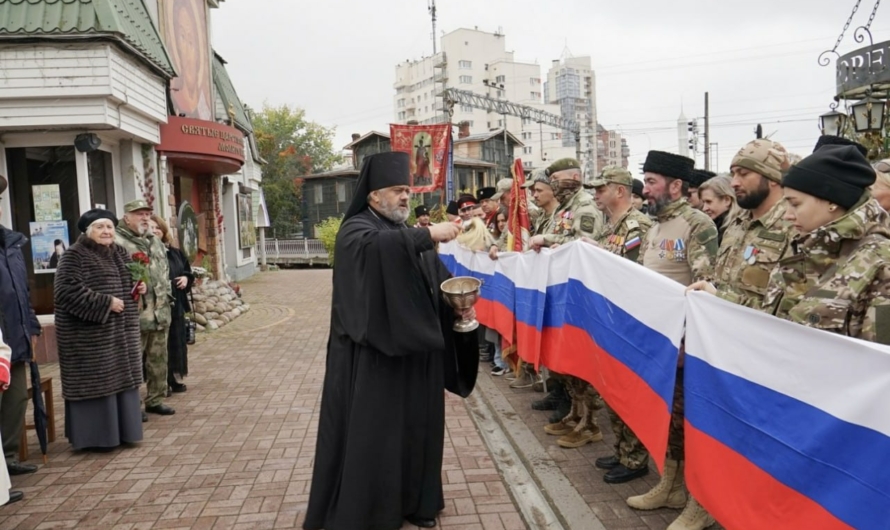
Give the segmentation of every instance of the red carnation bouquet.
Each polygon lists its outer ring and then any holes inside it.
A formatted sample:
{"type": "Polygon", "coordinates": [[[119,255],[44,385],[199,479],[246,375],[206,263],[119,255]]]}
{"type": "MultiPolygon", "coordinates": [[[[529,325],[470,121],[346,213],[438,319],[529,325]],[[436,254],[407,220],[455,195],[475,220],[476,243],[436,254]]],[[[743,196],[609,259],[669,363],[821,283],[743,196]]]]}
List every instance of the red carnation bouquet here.
{"type": "Polygon", "coordinates": [[[135,283],[131,291],[131,296],[134,301],[139,299],[140,295],[137,291],[143,285],[149,281],[149,265],[150,261],[148,255],[142,252],[137,252],[131,255],[132,261],[126,265],[131,274],[131,278],[135,283]]]}

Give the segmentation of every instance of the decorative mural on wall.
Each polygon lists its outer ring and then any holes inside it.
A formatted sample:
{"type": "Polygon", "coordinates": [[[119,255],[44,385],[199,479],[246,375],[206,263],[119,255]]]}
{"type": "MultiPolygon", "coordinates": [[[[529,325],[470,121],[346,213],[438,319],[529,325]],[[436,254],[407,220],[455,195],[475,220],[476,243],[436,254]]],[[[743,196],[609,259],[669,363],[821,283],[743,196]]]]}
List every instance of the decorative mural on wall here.
{"type": "Polygon", "coordinates": [[[179,77],[171,80],[171,98],[178,114],[204,120],[213,120],[211,106],[211,82],[210,49],[207,33],[206,5],[204,0],[163,0],[164,14],[163,25],[166,45],[179,77]]]}

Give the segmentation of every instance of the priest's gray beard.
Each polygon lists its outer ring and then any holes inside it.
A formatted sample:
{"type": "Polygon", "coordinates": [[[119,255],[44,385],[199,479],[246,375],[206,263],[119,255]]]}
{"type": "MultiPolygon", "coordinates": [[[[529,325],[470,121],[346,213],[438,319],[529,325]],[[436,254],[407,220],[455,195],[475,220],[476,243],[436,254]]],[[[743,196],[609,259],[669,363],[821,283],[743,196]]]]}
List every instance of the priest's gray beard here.
{"type": "Polygon", "coordinates": [[[409,217],[409,212],[408,203],[402,201],[397,197],[389,203],[386,199],[385,196],[381,195],[378,207],[379,213],[386,217],[391,221],[397,224],[405,223],[409,217]]]}

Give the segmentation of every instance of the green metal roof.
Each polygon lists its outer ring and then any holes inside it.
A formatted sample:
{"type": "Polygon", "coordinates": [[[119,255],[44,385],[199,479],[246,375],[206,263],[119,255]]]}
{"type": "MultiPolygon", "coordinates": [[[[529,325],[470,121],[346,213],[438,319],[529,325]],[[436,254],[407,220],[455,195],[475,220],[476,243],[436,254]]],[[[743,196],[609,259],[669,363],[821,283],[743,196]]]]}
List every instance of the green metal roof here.
{"type": "Polygon", "coordinates": [[[229,76],[225,67],[226,61],[218,54],[214,50],[213,73],[213,77],[217,92],[222,101],[223,105],[227,112],[231,108],[234,112],[234,121],[236,125],[248,133],[252,132],[252,125],[250,120],[229,76]]]}
{"type": "Polygon", "coordinates": [[[169,78],[175,77],[176,73],[165,47],[149,15],[143,0],[0,0],[0,40],[6,37],[55,38],[109,38],[141,58],[161,74],[169,78]]]}

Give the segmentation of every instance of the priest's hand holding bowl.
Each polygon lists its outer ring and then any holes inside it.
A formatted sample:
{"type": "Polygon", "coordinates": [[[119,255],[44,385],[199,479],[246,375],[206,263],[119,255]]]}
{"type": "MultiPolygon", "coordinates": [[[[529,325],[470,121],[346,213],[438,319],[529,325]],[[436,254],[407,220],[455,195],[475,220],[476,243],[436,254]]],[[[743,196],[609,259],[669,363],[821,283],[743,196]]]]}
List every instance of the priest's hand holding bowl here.
{"type": "Polygon", "coordinates": [[[464,310],[455,310],[455,314],[460,317],[464,320],[468,321],[475,320],[476,316],[475,308],[471,308],[464,310]]]}
{"type": "Polygon", "coordinates": [[[428,227],[431,237],[434,242],[446,242],[450,241],[458,236],[462,228],[454,224],[445,222],[447,223],[439,223],[431,225],[428,227]]]}
{"type": "Polygon", "coordinates": [[[716,287],[711,283],[703,280],[694,283],[687,287],[686,290],[687,293],[691,291],[699,291],[708,293],[712,295],[716,295],[717,293],[716,287]]]}

